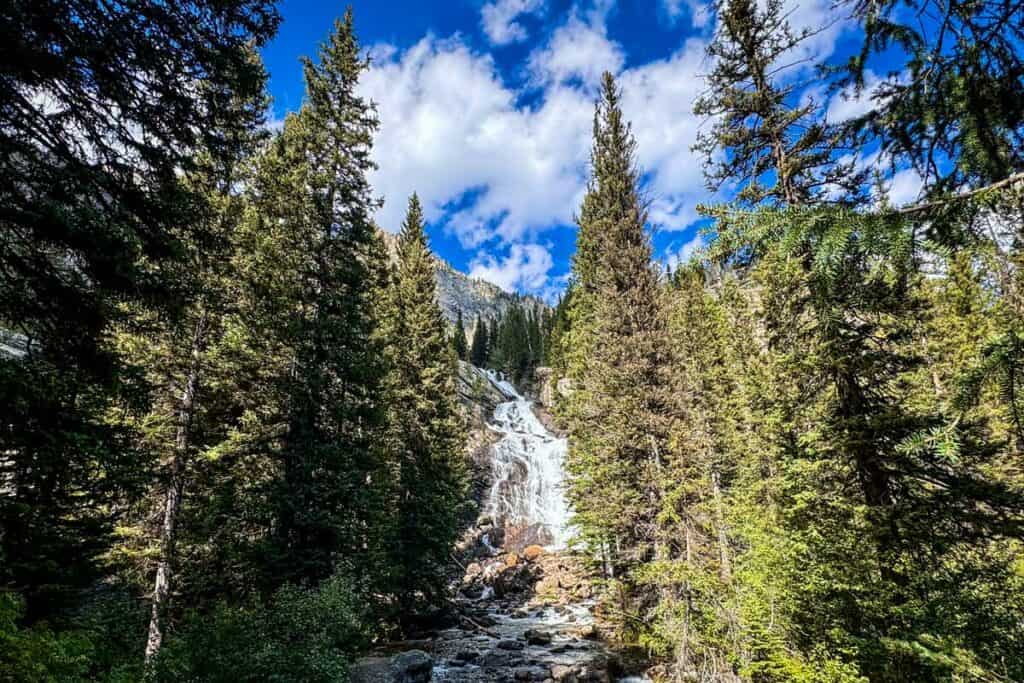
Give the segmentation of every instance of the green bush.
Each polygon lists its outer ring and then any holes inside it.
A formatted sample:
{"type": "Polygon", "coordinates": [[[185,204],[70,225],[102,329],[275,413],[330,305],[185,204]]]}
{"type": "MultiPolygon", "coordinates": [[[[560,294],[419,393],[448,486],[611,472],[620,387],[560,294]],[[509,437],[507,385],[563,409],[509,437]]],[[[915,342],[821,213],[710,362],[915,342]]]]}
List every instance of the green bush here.
{"type": "Polygon", "coordinates": [[[368,637],[365,602],[350,580],[336,575],[316,589],[287,586],[279,590],[268,604],[252,604],[244,606],[221,605],[206,615],[190,614],[176,635],[168,640],[155,667],[154,678],[159,681],[243,682],[248,681],[295,681],[332,683],[347,680],[348,663],[355,652],[366,645],[368,637]]]}

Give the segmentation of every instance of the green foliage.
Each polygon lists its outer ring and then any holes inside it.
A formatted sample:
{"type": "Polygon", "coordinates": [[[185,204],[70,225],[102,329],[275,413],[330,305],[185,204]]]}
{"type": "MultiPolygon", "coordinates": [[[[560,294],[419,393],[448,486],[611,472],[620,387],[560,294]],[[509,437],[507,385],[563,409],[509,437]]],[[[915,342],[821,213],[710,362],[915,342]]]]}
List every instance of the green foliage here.
{"type": "Polygon", "coordinates": [[[482,317],[478,314],[473,330],[473,336],[472,343],[469,355],[469,360],[474,366],[482,368],[487,366],[490,344],[488,327],[482,317]]]}
{"type": "Polygon", "coordinates": [[[457,360],[447,339],[446,324],[437,301],[433,257],[427,245],[421,205],[414,193],[399,237],[398,262],[388,290],[384,329],[389,372],[386,382],[387,424],[386,451],[396,477],[393,503],[396,519],[391,548],[391,569],[404,614],[409,615],[417,597],[432,600],[444,594],[449,548],[456,539],[468,490],[463,451],[466,434],[456,402],[457,360]]]}
{"type": "Polygon", "coordinates": [[[211,683],[237,681],[305,681],[331,683],[347,680],[347,668],[353,654],[368,643],[366,601],[358,586],[340,574],[323,581],[316,589],[286,585],[280,588],[266,604],[217,605],[210,614],[195,613],[188,616],[179,628],[179,633],[163,648],[152,672],[153,679],[159,681],[201,680],[211,683]]]}
{"type": "Polygon", "coordinates": [[[534,368],[545,363],[546,357],[544,338],[542,331],[544,311],[529,301],[516,301],[499,317],[494,320],[492,330],[488,339],[487,366],[503,373],[516,383],[531,380],[534,368]]]}
{"type": "Polygon", "coordinates": [[[469,361],[469,349],[465,331],[465,325],[461,309],[457,313],[457,317],[454,329],[451,337],[452,347],[458,359],[465,361],[469,361]]]}

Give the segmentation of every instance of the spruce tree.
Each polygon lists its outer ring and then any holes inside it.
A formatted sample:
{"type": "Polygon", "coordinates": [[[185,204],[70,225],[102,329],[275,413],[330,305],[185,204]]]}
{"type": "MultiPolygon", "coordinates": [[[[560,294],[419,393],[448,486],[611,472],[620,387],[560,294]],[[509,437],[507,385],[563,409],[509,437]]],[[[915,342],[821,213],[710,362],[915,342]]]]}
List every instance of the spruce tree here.
{"type": "Polygon", "coordinates": [[[386,329],[389,372],[387,380],[388,450],[397,470],[397,521],[393,552],[397,585],[405,608],[419,596],[431,600],[443,594],[445,585],[444,572],[450,545],[455,541],[462,504],[468,488],[462,452],[465,435],[456,400],[457,360],[446,337],[446,324],[436,298],[435,264],[424,234],[422,209],[417,195],[411,197],[398,242],[398,261],[390,287],[386,329]]]}
{"type": "Polygon", "coordinates": [[[149,390],[142,371],[110,344],[116,330],[160,316],[173,317],[188,288],[186,252],[210,238],[202,193],[190,180],[203,174],[201,152],[220,165],[235,161],[240,142],[252,133],[253,111],[245,106],[262,96],[262,67],[252,55],[275,31],[279,15],[264,0],[187,0],[170,9],[163,3],[18,2],[9,4],[0,17],[4,46],[0,59],[0,193],[5,210],[0,218],[0,327],[25,339],[26,355],[16,359],[0,353],[0,407],[6,426],[0,433],[0,529],[0,584],[19,587],[27,597],[27,619],[35,620],[72,601],[81,589],[97,583],[100,556],[109,548],[117,516],[144,492],[152,463],[132,425],[149,409],[149,390]]]}
{"type": "Polygon", "coordinates": [[[485,368],[487,363],[489,342],[487,325],[483,318],[478,314],[475,322],[472,342],[470,350],[469,360],[475,366],[479,368],[485,368]]]}
{"type": "Polygon", "coordinates": [[[466,362],[469,358],[469,350],[465,332],[464,322],[461,308],[457,312],[457,316],[454,329],[452,335],[452,347],[458,359],[466,362]]]}
{"type": "Polygon", "coordinates": [[[665,550],[655,530],[654,517],[660,493],[659,475],[660,459],[665,447],[664,325],[661,317],[658,275],[653,268],[635,161],[636,144],[619,106],[620,94],[612,76],[606,73],[596,110],[592,161],[593,175],[580,217],[579,250],[573,269],[580,302],[570,313],[573,335],[590,353],[584,365],[570,365],[569,376],[576,384],[567,412],[571,445],[567,465],[572,477],[569,493],[584,538],[603,559],[606,572],[614,577],[630,570],[649,552],[665,550]]]}
{"type": "Polygon", "coordinates": [[[900,0],[884,0],[877,2],[849,2],[863,30],[862,48],[849,59],[841,82],[859,96],[870,96],[865,90],[874,58],[886,59],[895,49],[905,55],[901,67],[885,66],[898,76],[874,85],[871,110],[849,124],[854,131],[867,133],[881,144],[881,150],[897,162],[910,164],[925,181],[926,193],[939,194],[984,186],[1024,171],[1024,60],[1019,39],[1024,31],[1024,14],[1016,3],[997,0],[940,2],[935,0],[911,3],[900,0]],[[927,17],[919,22],[914,16],[927,17]]]}
{"type": "Polygon", "coordinates": [[[383,370],[378,307],[384,280],[384,251],[370,217],[379,203],[373,198],[366,174],[374,167],[369,155],[377,121],[372,105],[357,94],[359,76],[365,68],[349,10],[321,47],[318,61],[304,60],[307,100],[298,114],[288,116],[282,132],[261,159],[252,188],[253,206],[244,233],[238,268],[245,281],[239,352],[263,390],[245,401],[247,431],[238,440],[251,440],[269,458],[274,476],[264,483],[273,529],[260,571],[268,589],[288,581],[320,581],[339,567],[371,577],[382,575],[387,479],[379,443],[383,420],[382,389],[383,370]]]}

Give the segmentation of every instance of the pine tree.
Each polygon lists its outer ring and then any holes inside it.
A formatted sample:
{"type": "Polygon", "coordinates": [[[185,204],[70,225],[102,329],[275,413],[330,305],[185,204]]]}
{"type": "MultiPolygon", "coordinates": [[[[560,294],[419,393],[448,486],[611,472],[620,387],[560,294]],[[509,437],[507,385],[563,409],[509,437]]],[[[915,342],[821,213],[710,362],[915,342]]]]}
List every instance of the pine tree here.
{"type": "Polygon", "coordinates": [[[1024,68],[1019,38],[1024,30],[1024,15],[1016,4],[1000,0],[939,2],[934,0],[913,3],[897,0],[850,3],[863,29],[862,49],[849,60],[842,84],[863,97],[873,58],[892,53],[894,49],[906,55],[901,68],[885,65],[900,77],[889,78],[874,86],[871,111],[850,123],[853,130],[868,132],[897,163],[909,163],[925,181],[926,193],[939,194],[994,183],[1024,169],[1024,68]],[[919,22],[911,17],[915,14],[929,19],[919,22]]]}
{"type": "Polygon", "coordinates": [[[245,377],[257,378],[262,392],[246,402],[248,434],[238,436],[240,449],[250,439],[268,458],[274,475],[264,482],[273,527],[259,572],[269,589],[288,581],[320,581],[339,567],[370,577],[383,576],[387,494],[386,470],[379,443],[383,422],[382,389],[383,371],[378,308],[384,281],[384,249],[369,216],[377,206],[366,176],[373,167],[370,152],[377,121],[372,106],[357,94],[358,78],[367,65],[360,55],[350,10],[321,47],[318,62],[304,61],[308,100],[298,114],[287,117],[284,129],[261,160],[252,188],[253,206],[244,232],[238,267],[245,281],[239,352],[247,364],[245,377]]]}
{"type": "Polygon", "coordinates": [[[152,315],[175,316],[188,284],[180,278],[190,265],[181,256],[208,238],[203,195],[190,180],[203,174],[202,152],[220,166],[235,161],[240,141],[251,135],[253,111],[241,105],[262,97],[262,68],[252,53],[273,35],[279,15],[263,0],[177,2],[173,12],[152,3],[125,4],[44,2],[11,4],[0,18],[0,32],[7,37],[0,67],[0,196],[6,209],[0,221],[0,327],[26,338],[26,354],[19,359],[0,354],[0,404],[6,425],[0,434],[0,529],[0,583],[24,591],[30,622],[70,602],[98,579],[100,555],[110,547],[117,516],[144,492],[153,464],[132,425],[150,406],[144,374],[110,344],[117,328],[147,323],[152,315]]]}
{"type": "Polygon", "coordinates": [[[755,204],[767,199],[793,205],[822,199],[825,193],[841,188],[854,198],[859,193],[865,177],[849,163],[838,163],[835,157],[845,144],[842,131],[826,124],[817,117],[820,104],[811,98],[794,105],[793,101],[805,84],[794,78],[782,78],[798,47],[815,34],[816,29],[791,30],[783,0],[768,0],[763,7],[755,0],[722,0],[716,9],[720,27],[707,50],[715,65],[708,77],[709,91],[694,104],[694,113],[714,119],[711,131],[699,135],[694,149],[706,155],[705,172],[709,188],[715,191],[728,181],[741,184],[739,199],[755,204]]]}
{"type": "Polygon", "coordinates": [[[487,324],[482,317],[478,314],[476,320],[470,352],[469,361],[476,367],[483,368],[487,366],[489,344],[487,324]]]}
{"type": "Polygon", "coordinates": [[[411,198],[399,238],[398,261],[390,289],[387,331],[387,354],[390,366],[387,384],[389,450],[397,465],[397,537],[394,543],[394,567],[404,609],[420,594],[429,601],[443,594],[445,586],[444,570],[450,545],[456,540],[461,507],[467,491],[465,468],[462,457],[464,430],[455,400],[457,360],[446,337],[446,324],[437,301],[433,258],[426,243],[421,205],[415,193],[411,198]]]}
{"type": "Polygon", "coordinates": [[[458,360],[469,361],[469,352],[468,343],[466,337],[462,312],[461,309],[457,311],[457,317],[452,336],[452,346],[458,360]]]}
{"type": "Polygon", "coordinates": [[[658,479],[665,442],[664,324],[661,315],[658,276],[651,265],[651,250],[645,230],[646,214],[640,201],[639,178],[635,165],[635,143],[619,106],[619,92],[611,75],[605,73],[601,98],[596,107],[591,183],[581,212],[578,254],[573,266],[579,304],[570,313],[574,340],[581,340],[589,355],[584,365],[570,365],[569,375],[576,384],[567,412],[570,435],[569,470],[572,476],[569,492],[584,539],[602,556],[607,574],[618,577],[649,553],[666,550],[656,533],[654,518],[661,493],[658,479]]]}

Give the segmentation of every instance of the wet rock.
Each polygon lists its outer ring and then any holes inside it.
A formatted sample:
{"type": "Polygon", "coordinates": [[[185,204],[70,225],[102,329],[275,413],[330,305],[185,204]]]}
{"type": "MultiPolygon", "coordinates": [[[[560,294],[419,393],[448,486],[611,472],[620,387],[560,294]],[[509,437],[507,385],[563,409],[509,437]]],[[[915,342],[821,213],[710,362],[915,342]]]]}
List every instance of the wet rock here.
{"type": "Polygon", "coordinates": [[[529,629],[524,632],[523,638],[531,645],[549,645],[552,641],[552,635],[549,633],[535,629],[529,629]]]}
{"type": "Polygon", "coordinates": [[[512,568],[516,567],[519,562],[519,556],[515,553],[510,553],[505,557],[505,562],[506,566],[512,568]]]}
{"type": "Polygon", "coordinates": [[[476,600],[480,599],[484,591],[484,586],[477,584],[473,584],[464,587],[460,589],[460,593],[467,598],[472,600],[476,600]]]}
{"type": "Polygon", "coordinates": [[[475,650],[473,650],[466,648],[468,649],[462,649],[457,652],[455,656],[455,660],[461,662],[466,662],[475,660],[479,657],[479,653],[475,650]]]}
{"type": "Polygon", "coordinates": [[[390,665],[391,682],[396,683],[430,683],[433,666],[433,660],[427,653],[420,650],[412,650],[395,655],[391,660],[390,665]]]}
{"type": "Polygon", "coordinates": [[[579,637],[588,640],[595,640],[599,639],[600,635],[596,627],[592,624],[588,624],[583,626],[576,632],[579,637]]]}
{"type": "Polygon", "coordinates": [[[494,650],[486,653],[479,658],[475,663],[482,668],[505,668],[511,666],[513,662],[518,661],[513,653],[505,651],[500,651],[494,650]]]}
{"type": "Polygon", "coordinates": [[[544,668],[533,666],[528,667],[518,667],[513,673],[513,677],[515,681],[542,681],[546,679],[548,673],[544,668]]]}
{"type": "Polygon", "coordinates": [[[507,639],[498,642],[497,645],[498,649],[513,651],[523,650],[525,646],[523,643],[517,640],[507,639]]]}
{"type": "Polygon", "coordinates": [[[576,681],[575,671],[573,667],[565,665],[557,664],[550,668],[551,679],[559,683],[575,683],[576,681]]]}
{"type": "Polygon", "coordinates": [[[483,568],[481,564],[477,562],[471,562],[466,568],[463,582],[469,582],[473,580],[483,572],[483,568]]]}

